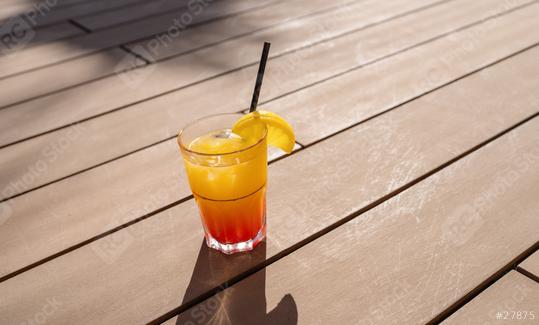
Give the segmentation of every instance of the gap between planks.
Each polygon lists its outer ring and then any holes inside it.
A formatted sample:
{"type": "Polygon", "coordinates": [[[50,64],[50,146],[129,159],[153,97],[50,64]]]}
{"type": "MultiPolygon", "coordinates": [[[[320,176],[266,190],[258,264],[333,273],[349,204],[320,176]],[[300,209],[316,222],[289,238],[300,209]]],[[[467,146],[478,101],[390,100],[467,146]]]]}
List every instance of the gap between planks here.
{"type": "Polygon", "coordinates": [[[124,45],[122,45],[118,47],[128,54],[129,54],[145,62],[145,63],[146,64],[141,66],[144,67],[147,65],[151,64],[153,63],[141,55],[133,51],[124,45]]]}
{"type": "MultiPolygon", "coordinates": [[[[517,267],[514,269],[523,275],[538,283],[539,285],[539,277],[523,268],[519,266],[515,266],[517,267]]],[[[536,250],[539,249],[539,247],[536,247],[536,250]]],[[[532,253],[533,255],[533,252],[532,253]]]]}
{"type": "Polygon", "coordinates": [[[530,277],[526,274],[520,271],[518,265],[539,249],[539,241],[520,254],[507,264],[462,297],[440,313],[427,323],[427,325],[439,324],[452,315],[465,305],[503,277],[512,270],[516,270],[535,281],[539,282],[539,281],[530,277]]]}
{"type": "Polygon", "coordinates": [[[78,23],[74,20],[73,19],[69,19],[68,22],[72,25],[78,28],[86,33],[91,33],[92,31],[84,26],[78,23]]]}

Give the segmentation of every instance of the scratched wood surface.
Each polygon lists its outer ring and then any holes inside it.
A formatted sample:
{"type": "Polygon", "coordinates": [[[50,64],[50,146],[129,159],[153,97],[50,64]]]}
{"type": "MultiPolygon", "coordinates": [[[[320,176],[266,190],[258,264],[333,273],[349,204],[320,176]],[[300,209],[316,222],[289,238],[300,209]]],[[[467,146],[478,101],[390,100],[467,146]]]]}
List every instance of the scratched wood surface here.
{"type": "MultiPolygon", "coordinates": [[[[268,323],[273,324],[352,323],[375,324],[440,322],[475,323],[488,320],[480,315],[501,301],[512,285],[537,281],[537,199],[539,179],[539,94],[539,41],[538,0],[413,0],[265,1],[215,0],[208,3],[164,0],[143,1],[63,0],[31,27],[35,38],[8,51],[0,47],[0,293],[0,324],[40,323],[69,324],[139,324],[268,323]],[[298,143],[289,157],[277,150],[269,151],[268,239],[252,253],[226,257],[205,247],[196,205],[192,199],[174,136],[185,123],[212,113],[243,111],[248,105],[263,40],[273,42],[260,101],[263,108],[280,113],[294,126],[298,143]],[[194,16],[180,37],[162,41],[174,19],[189,12],[194,16]]],[[[0,2],[0,20],[37,4],[4,0],[0,2]]]]}
{"type": "Polygon", "coordinates": [[[535,282],[529,278],[515,271],[511,271],[499,280],[456,313],[442,323],[445,324],[465,325],[486,324],[494,324],[498,323],[503,324],[534,324],[538,322],[537,308],[539,300],[539,283],[535,282]]]}

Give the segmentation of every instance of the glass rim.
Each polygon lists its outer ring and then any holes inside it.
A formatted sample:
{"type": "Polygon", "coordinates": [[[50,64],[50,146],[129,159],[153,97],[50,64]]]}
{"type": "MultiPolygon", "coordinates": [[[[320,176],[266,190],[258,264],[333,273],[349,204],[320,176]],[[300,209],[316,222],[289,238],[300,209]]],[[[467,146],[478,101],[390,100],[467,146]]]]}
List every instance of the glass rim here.
{"type": "Polygon", "coordinates": [[[268,133],[268,129],[269,128],[265,127],[264,133],[258,141],[248,147],[237,150],[227,152],[219,153],[205,153],[192,150],[183,145],[182,139],[182,135],[186,129],[202,121],[213,117],[224,116],[230,116],[234,115],[241,116],[247,115],[240,112],[236,113],[220,113],[208,115],[202,117],[194,120],[185,125],[179,132],[177,137],[177,141],[181,149],[187,152],[198,155],[207,156],[220,156],[240,153],[248,150],[253,148],[257,146],[266,139],[268,133]]]}

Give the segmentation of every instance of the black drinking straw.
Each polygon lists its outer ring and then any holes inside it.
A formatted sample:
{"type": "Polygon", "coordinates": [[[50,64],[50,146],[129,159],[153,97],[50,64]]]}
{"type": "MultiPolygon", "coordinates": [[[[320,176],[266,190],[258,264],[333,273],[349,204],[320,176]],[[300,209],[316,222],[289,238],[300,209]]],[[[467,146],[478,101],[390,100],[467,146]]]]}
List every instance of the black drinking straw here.
{"type": "Polygon", "coordinates": [[[266,64],[269,52],[270,46],[271,44],[268,42],[264,42],[264,45],[260,62],[256,81],[253,95],[251,105],[249,111],[249,112],[253,112],[256,110],[258,102],[259,95],[262,84],[266,64]]]}

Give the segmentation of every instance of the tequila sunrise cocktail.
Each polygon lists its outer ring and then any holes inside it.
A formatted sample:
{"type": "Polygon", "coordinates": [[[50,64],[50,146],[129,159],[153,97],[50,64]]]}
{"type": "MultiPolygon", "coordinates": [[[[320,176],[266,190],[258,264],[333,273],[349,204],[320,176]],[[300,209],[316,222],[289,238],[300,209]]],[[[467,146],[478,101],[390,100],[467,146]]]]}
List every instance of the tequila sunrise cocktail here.
{"type": "Polygon", "coordinates": [[[179,141],[191,189],[199,207],[208,246],[226,253],[232,253],[251,249],[265,237],[266,223],[266,208],[265,199],[267,175],[267,128],[259,128],[246,139],[230,131],[234,123],[243,115],[237,114],[222,114],[201,119],[188,126],[180,133],[179,141]]]}
{"type": "Polygon", "coordinates": [[[208,246],[229,254],[253,249],[266,236],[266,194],[267,172],[267,144],[275,146],[288,153],[292,151],[295,139],[291,126],[276,114],[264,111],[257,111],[246,115],[238,114],[222,114],[210,116],[193,122],[180,132],[178,139],[191,189],[198,205],[208,246]]]}

